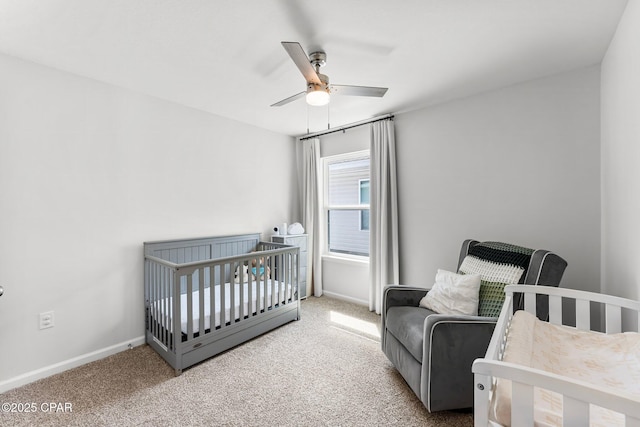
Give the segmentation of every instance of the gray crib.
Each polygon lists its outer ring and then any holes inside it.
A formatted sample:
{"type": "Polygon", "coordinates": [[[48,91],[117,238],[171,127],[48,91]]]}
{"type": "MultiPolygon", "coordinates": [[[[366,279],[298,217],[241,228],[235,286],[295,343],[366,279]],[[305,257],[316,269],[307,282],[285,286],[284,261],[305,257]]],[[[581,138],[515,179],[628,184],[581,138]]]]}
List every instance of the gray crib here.
{"type": "Polygon", "coordinates": [[[144,242],[145,270],[145,306],[146,342],[160,354],[175,370],[177,376],[184,369],[300,317],[300,304],[298,288],[299,248],[281,244],[262,242],[259,234],[243,235],[149,242],[144,242]]]}

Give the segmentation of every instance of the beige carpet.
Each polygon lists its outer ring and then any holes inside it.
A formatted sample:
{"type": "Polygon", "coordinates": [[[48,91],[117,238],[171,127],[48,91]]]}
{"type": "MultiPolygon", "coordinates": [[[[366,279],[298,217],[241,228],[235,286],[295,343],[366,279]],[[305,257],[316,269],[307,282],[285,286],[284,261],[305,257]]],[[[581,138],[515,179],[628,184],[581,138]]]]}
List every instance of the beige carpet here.
{"type": "Polygon", "coordinates": [[[471,412],[446,412],[429,414],[382,353],[376,332],[379,328],[379,317],[360,306],[324,297],[310,298],[302,302],[302,318],[184,371],[181,376],[174,377],[172,369],[149,347],[145,345],[28,385],[0,395],[0,403],[21,403],[37,409],[35,413],[0,413],[1,426],[131,426],[219,426],[472,426],[471,412]],[[42,412],[49,402],[57,404],[61,412],[42,412]],[[71,405],[72,412],[64,412],[64,404],[71,405]]]}

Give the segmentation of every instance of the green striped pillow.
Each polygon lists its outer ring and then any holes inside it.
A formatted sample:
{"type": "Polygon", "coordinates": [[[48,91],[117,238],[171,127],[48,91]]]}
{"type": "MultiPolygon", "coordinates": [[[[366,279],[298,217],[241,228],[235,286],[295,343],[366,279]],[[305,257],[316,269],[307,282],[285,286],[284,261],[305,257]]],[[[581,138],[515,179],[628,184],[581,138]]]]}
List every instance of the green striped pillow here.
{"type": "Polygon", "coordinates": [[[507,284],[496,282],[489,282],[482,280],[479,293],[479,298],[478,315],[485,317],[498,317],[505,301],[505,295],[504,288],[507,284]]]}

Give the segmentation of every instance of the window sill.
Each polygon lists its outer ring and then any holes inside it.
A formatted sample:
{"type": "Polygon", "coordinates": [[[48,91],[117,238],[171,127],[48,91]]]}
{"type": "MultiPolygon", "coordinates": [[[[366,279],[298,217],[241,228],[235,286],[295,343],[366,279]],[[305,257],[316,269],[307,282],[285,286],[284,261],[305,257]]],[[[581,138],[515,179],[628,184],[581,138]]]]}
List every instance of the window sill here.
{"type": "Polygon", "coordinates": [[[323,260],[328,260],[332,262],[337,262],[346,264],[350,264],[369,265],[369,257],[360,256],[352,255],[347,255],[330,253],[328,254],[323,254],[322,257],[323,260]]]}

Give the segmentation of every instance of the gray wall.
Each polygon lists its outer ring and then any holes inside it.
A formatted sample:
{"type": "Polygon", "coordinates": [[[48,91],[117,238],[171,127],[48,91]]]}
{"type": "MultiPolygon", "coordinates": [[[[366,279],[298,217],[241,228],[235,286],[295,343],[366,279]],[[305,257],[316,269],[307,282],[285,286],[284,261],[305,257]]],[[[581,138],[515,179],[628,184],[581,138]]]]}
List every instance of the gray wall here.
{"type": "Polygon", "coordinates": [[[640,55],[640,2],[630,0],[602,64],[602,191],[603,219],[602,224],[603,246],[602,256],[603,274],[603,292],[634,299],[640,299],[640,247],[637,243],[640,239],[640,169],[638,165],[640,158],[640,55]]]}
{"type": "Polygon", "coordinates": [[[599,66],[589,68],[509,87],[426,109],[396,115],[398,170],[401,283],[431,287],[437,268],[455,270],[461,243],[466,238],[505,241],[529,247],[553,250],[565,258],[569,263],[562,286],[600,291],[600,153],[599,66]]]}
{"type": "Polygon", "coordinates": [[[255,232],[270,235],[272,226],[292,221],[296,199],[294,139],[122,89],[5,56],[0,56],[0,282],[6,293],[0,299],[0,389],[19,383],[9,381],[34,371],[75,360],[84,361],[126,348],[126,344],[144,336],[142,242],[150,240],[255,232]],[[38,312],[55,311],[55,328],[38,330],[38,312]]]}

